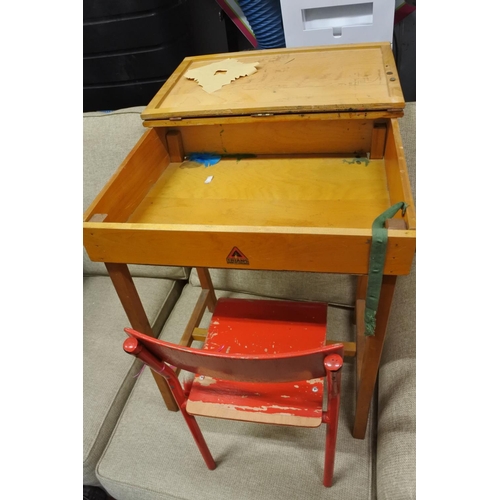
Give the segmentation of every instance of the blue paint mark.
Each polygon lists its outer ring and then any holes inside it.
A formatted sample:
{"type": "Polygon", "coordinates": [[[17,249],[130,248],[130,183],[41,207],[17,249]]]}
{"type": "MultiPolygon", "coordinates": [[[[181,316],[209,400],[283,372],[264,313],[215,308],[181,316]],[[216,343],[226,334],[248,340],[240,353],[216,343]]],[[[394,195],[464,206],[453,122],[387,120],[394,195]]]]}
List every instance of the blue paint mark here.
{"type": "Polygon", "coordinates": [[[208,153],[192,153],[188,156],[188,160],[203,164],[206,167],[214,165],[218,163],[221,159],[221,155],[219,155],[208,153]]]}

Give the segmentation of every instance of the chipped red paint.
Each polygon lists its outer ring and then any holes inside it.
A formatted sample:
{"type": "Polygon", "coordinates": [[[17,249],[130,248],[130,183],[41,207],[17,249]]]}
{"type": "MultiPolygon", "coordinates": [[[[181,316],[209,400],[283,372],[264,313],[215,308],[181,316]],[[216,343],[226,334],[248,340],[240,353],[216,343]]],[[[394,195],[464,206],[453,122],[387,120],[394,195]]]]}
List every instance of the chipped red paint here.
{"type": "MultiPolygon", "coordinates": [[[[290,301],[226,299],[219,299],[208,330],[204,349],[219,352],[229,352],[233,354],[274,354],[313,349],[325,345],[326,331],[327,305],[320,303],[299,303],[290,301]]],[[[225,405],[233,409],[245,412],[259,412],[271,414],[287,414],[305,417],[320,418],[322,413],[323,391],[323,379],[282,383],[260,383],[238,382],[213,379],[214,383],[206,384],[206,379],[196,376],[189,398],[190,400],[225,405]],[[283,403],[277,405],[276,400],[283,403]]]]}
{"type": "Polygon", "coordinates": [[[215,383],[208,385],[203,385],[205,378],[200,381],[197,375],[188,400],[227,405],[236,410],[248,412],[248,411],[261,412],[272,414],[287,414],[304,417],[321,418],[323,397],[323,379],[315,379],[315,384],[304,381],[278,384],[237,382],[214,379],[215,383]],[[277,401],[282,403],[277,405],[277,401]]]}
{"type": "Polygon", "coordinates": [[[320,303],[301,303],[289,301],[226,299],[219,299],[208,330],[205,348],[209,350],[218,350],[222,346],[226,346],[225,353],[229,346],[231,354],[272,354],[308,350],[325,345],[326,329],[327,305],[320,303]]]}

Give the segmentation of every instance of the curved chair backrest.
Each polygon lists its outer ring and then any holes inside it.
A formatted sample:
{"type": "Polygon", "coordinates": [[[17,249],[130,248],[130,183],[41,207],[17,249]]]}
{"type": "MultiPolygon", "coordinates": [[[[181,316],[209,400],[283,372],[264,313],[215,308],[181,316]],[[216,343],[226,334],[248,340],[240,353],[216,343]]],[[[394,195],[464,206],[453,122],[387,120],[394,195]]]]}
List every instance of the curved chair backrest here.
{"type": "Polygon", "coordinates": [[[343,356],[343,344],[334,344],[311,350],[277,354],[248,355],[238,354],[229,354],[180,346],[148,336],[129,328],[125,328],[125,332],[131,337],[124,342],[124,350],[130,353],[143,347],[160,360],[183,370],[220,379],[253,382],[271,382],[275,383],[308,380],[325,376],[326,372],[324,363],[326,357],[332,354],[343,356]]]}

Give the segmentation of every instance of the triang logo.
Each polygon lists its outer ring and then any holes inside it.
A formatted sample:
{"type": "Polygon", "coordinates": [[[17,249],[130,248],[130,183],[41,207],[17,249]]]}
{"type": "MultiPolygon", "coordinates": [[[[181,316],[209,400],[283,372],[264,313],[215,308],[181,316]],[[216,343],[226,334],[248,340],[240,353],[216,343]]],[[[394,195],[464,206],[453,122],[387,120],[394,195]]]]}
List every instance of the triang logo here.
{"type": "Polygon", "coordinates": [[[250,265],[249,264],[249,262],[246,256],[235,246],[231,251],[227,257],[226,260],[228,264],[250,265]]]}

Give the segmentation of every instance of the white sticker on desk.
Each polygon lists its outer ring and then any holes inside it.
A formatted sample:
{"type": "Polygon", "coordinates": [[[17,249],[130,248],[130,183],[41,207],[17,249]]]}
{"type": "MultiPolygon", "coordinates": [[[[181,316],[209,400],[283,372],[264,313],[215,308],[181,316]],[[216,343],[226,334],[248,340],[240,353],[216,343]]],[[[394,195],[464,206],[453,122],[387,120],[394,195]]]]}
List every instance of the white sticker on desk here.
{"type": "Polygon", "coordinates": [[[212,174],[210,177],[209,175],[205,181],[206,184],[210,183],[212,180],[214,176],[212,174]]]}

